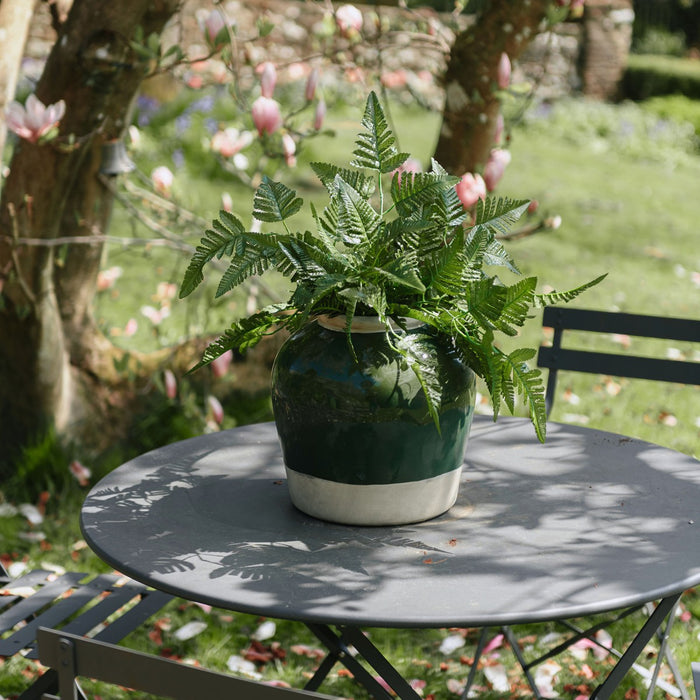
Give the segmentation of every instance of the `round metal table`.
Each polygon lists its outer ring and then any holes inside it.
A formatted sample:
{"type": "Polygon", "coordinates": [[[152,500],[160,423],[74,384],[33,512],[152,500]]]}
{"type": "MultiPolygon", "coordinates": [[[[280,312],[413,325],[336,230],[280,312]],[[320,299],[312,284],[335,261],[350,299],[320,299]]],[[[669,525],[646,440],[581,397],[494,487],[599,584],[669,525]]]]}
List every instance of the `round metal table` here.
{"type": "Polygon", "coordinates": [[[306,516],[291,505],[286,491],[283,464],[273,423],[254,425],[195,438],[154,450],[117,468],[92,489],[82,509],[82,530],[89,545],[103,560],[137,580],[179,596],[231,610],[300,621],[309,624],[404,628],[487,627],[577,617],[674,597],[700,582],[700,463],[688,456],[642,441],[585,428],[550,423],[546,445],[539,444],[527,419],[476,417],[470,437],[459,499],[449,512],[428,522],[396,527],[370,528],[335,525],[306,516]]]}

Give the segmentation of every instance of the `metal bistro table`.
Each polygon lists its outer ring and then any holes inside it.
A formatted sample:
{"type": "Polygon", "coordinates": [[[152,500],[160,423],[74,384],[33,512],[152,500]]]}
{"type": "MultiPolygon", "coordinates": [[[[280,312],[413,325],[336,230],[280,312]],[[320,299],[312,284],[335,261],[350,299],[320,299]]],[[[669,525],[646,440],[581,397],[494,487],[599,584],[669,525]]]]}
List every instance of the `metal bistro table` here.
{"type": "Polygon", "coordinates": [[[149,452],[117,468],[92,489],[82,509],[82,529],[87,542],[102,559],[132,578],[181,597],[226,609],[304,622],[330,650],[308,687],[317,688],[336,662],[344,664],[375,698],[390,698],[368,669],[345,651],[349,645],[405,700],[419,697],[362,632],[363,627],[409,628],[488,627],[571,618],[659,602],[639,634],[592,697],[608,698],[686,589],[700,583],[700,463],[690,457],[646,442],[586,428],[549,424],[547,444],[539,445],[528,420],[475,418],[458,502],[447,514],[423,523],[397,527],[368,528],[334,525],[306,516],[291,506],[285,486],[283,464],[273,423],[254,425],[183,441],[149,452]]]}

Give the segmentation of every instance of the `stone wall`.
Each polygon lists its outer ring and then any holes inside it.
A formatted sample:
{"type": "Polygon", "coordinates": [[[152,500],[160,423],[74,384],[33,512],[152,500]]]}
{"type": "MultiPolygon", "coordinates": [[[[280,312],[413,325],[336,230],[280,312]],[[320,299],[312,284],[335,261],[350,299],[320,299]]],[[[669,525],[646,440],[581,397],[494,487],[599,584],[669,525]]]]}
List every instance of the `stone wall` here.
{"type": "MultiPolygon", "coordinates": [[[[579,93],[598,99],[615,99],[624,70],[631,40],[633,19],[632,0],[586,0],[584,16],[580,21],[562,23],[552,31],[538,35],[514,68],[514,79],[532,82],[540,98],[549,99],[579,93]]],[[[382,43],[390,43],[392,48],[383,54],[382,61],[384,71],[404,70],[411,74],[428,71],[437,79],[444,69],[448,48],[454,36],[454,19],[426,9],[417,14],[400,8],[365,6],[365,34],[369,41],[348,51],[347,56],[367,65],[376,64],[377,50],[375,42],[378,9],[388,30],[382,43]],[[407,30],[417,22],[430,29],[430,40],[418,44],[407,30]]],[[[250,42],[248,50],[253,63],[268,59],[282,63],[288,63],[306,56],[318,54],[318,25],[322,22],[326,6],[317,3],[289,0],[231,0],[226,6],[231,17],[235,18],[242,36],[251,33],[256,18],[263,10],[276,28],[267,41],[259,45],[250,42]]],[[[33,24],[27,52],[27,70],[36,72],[35,60],[46,54],[55,36],[51,28],[46,3],[40,3],[37,17],[33,24]]],[[[172,31],[171,36],[187,45],[201,43],[201,34],[194,17],[197,8],[207,7],[207,0],[187,0],[185,21],[172,31]]],[[[466,26],[470,18],[460,17],[458,29],[466,26]]],[[[341,41],[339,48],[341,66],[343,50],[350,48],[341,41]]]]}

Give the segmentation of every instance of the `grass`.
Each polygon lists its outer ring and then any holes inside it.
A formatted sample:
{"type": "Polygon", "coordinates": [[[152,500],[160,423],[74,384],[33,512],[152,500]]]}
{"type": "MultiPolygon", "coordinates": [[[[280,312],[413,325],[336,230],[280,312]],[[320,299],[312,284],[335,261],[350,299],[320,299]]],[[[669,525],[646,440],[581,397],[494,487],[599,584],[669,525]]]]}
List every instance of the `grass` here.
{"type": "MultiPolygon", "coordinates": [[[[683,125],[663,126],[634,106],[591,105],[576,101],[536,114],[514,132],[511,147],[514,159],[498,192],[539,200],[541,216],[562,216],[562,226],[509,244],[524,274],[539,276],[541,286],[567,288],[608,271],[608,279],[574,303],[583,307],[696,318],[700,293],[696,185],[700,178],[700,161],[683,125]]],[[[128,349],[152,349],[198,332],[219,330],[244,309],[245,297],[227,299],[210,311],[211,290],[204,291],[185,304],[170,300],[171,315],[159,325],[149,324],[138,310],[145,304],[158,304],[156,283],[180,281],[187,260],[165,248],[142,249],[112,247],[104,267],[122,266],[122,277],[98,298],[98,313],[105,331],[128,349]],[[122,333],[130,317],[139,319],[139,331],[131,337],[122,333]]],[[[563,374],[552,419],[580,423],[646,439],[698,456],[700,440],[700,389],[585,375],[563,374]]],[[[77,570],[102,571],[107,568],[83,545],[76,518],[85,491],[56,473],[64,453],[40,444],[26,467],[27,490],[14,492],[15,501],[48,488],[47,516],[39,527],[46,535],[42,545],[20,538],[30,528],[22,516],[0,517],[0,553],[33,567],[49,564],[77,570]],[[41,460],[51,465],[51,481],[42,481],[41,460]]],[[[178,600],[127,640],[132,647],[196,661],[224,671],[231,655],[244,655],[261,620],[251,616],[204,609],[178,600]],[[174,631],[193,620],[207,622],[206,630],[189,641],[178,641],[174,631]]],[[[467,644],[448,656],[439,652],[440,643],[455,631],[369,630],[370,636],[407,678],[426,680],[425,695],[441,700],[456,698],[450,686],[466,678],[477,630],[463,631],[467,644]]],[[[266,678],[280,678],[300,686],[317,661],[295,652],[296,645],[319,646],[302,625],[278,620],[275,635],[262,643],[278,656],[259,669],[266,678]]],[[[216,213],[221,192],[232,191],[246,213],[252,195],[220,170],[203,169],[201,178],[193,167],[176,172],[176,193],[205,220],[216,213]]],[[[308,196],[317,196],[305,165],[310,159],[344,157],[357,129],[355,110],[343,109],[330,116],[329,126],[337,135],[315,139],[301,155],[295,185],[308,196]]],[[[437,118],[408,108],[394,109],[401,145],[425,160],[432,151],[438,128],[437,118]]],[[[595,662],[590,652],[584,661],[568,655],[558,660],[557,691],[567,699],[587,694],[610,661],[595,662]]],[[[688,614],[673,627],[673,649],[688,680],[690,660],[700,660],[700,598],[694,590],[683,599],[688,614]]],[[[508,670],[509,693],[492,690],[480,674],[481,699],[497,700],[528,695],[510,651],[502,647],[500,660],[508,670]]],[[[16,658],[0,666],[0,695],[10,699],[26,686],[25,671],[35,673],[33,663],[16,658]]],[[[154,132],[137,158],[144,173],[164,161],[173,142],[154,132]]],[[[547,645],[557,628],[552,624],[515,628],[525,648],[547,645]]],[[[368,697],[335,668],[323,691],[359,700],[368,697]]],[[[615,698],[633,698],[644,692],[640,676],[630,673],[615,698]]],[[[535,348],[544,336],[536,317],[517,340],[535,348]]],[[[614,643],[621,646],[640,625],[639,615],[617,626],[614,643]]],[[[113,234],[145,233],[117,210],[113,234]]],[[[148,428],[168,436],[171,405],[148,428]]],[[[628,352],[669,352],[669,347],[633,342],[628,352]]],[[[129,452],[92,465],[95,474],[105,473],[129,452]]],[[[697,359],[698,348],[676,348],[697,359]]],[[[196,243],[199,231],[192,226],[187,239],[196,243]]],[[[110,698],[127,697],[119,690],[108,693],[110,698]]],[[[273,292],[283,290],[283,283],[275,282],[273,292]]],[[[657,689],[656,700],[666,696],[657,689]]]]}

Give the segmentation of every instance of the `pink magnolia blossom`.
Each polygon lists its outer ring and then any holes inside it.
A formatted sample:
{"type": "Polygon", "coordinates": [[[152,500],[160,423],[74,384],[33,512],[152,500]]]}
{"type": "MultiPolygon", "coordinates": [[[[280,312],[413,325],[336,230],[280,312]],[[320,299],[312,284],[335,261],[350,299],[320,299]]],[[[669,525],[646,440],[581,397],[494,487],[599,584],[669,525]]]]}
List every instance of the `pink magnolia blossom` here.
{"type": "Polygon", "coordinates": [[[220,402],[217,398],[210,394],[207,398],[208,411],[208,415],[213,419],[216,424],[220,425],[223,421],[224,415],[224,411],[222,406],[220,402]]]}
{"type": "Polygon", "coordinates": [[[164,384],[166,396],[170,399],[174,399],[177,394],[177,381],[174,374],[169,368],[164,371],[164,384]]]}
{"type": "Polygon", "coordinates": [[[123,332],[125,336],[130,337],[134,335],[138,330],[138,323],[136,319],[130,318],[126,324],[123,332]]]}
{"type": "Polygon", "coordinates": [[[263,96],[255,100],[252,106],[252,116],[254,124],[260,136],[264,133],[271,134],[275,132],[281,127],[283,122],[279,103],[273,99],[263,96]]]}
{"type": "Polygon", "coordinates": [[[305,89],[305,96],[306,100],[310,102],[314,99],[316,92],[320,76],[320,72],[318,68],[314,68],[309,75],[307,81],[305,89]]]}
{"type": "Polygon", "coordinates": [[[282,137],[282,144],[285,161],[288,167],[295,167],[296,163],[296,159],[295,155],[296,149],[296,144],[293,138],[289,133],[285,133],[282,137]]]}
{"type": "Polygon", "coordinates": [[[310,74],[311,70],[307,63],[299,62],[292,62],[287,67],[287,75],[289,79],[293,81],[297,81],[302,79],[306,77],[310,74]]]}
{"type": "Polygon", "coordinates": [[[186,78],[186,86],[194,90],[197,90],[202,88],[204,84],[204,80],[202,76],[198,74],[190,73],[186,78]]]}
{"type": "Polygon", "coordinates": [[[46,107],[33,93],[26,99],[26,105],[22,106],[19,102],[14,101],[9,105],[6,116],[7,127],[21,138],[28,140],[32,143],[36,143],[45,135],[58,125],[65,113],[65,102],[61,100],[46,107]]]}
{"type": "Polygon", "coordinates": [[[401,177],[403,173],[418,173],[422,171],[422,167],[420,162],[414,158],[409,158],[404,162],[393,172],[397,174],[399,183],[401,182],[401,177]]]}
{"type": "Polygon", "coordinates": [[[156,191],[165,196],[169,196],[174,179],[174,175],[167,166],[157,166],[151,173],[151,179],[156,191]]]}
{"type": "Polygon", "coordinates": [[[344,36],[348,36],[361,30],[363,25],[363,16],[361,11],[353,5],[347,4],[338,8],[335,14],[336,23],[340,31],[344,36]]]}
{"type": "Polygon", "coordinates": [[[227,373],[228,369],[231,364],[233,359],[233,355],[231,350],[228,351],[214,359],[210,364],[212,372],[215,378],[221,378],[227,373]]]}
{"type": "Polygon", "coordinates": [[[499,88],[505,89],[510,85],[511,71],[511,63],[507,53],[503,52],[500,57],[497,72],[497,83],[499,88]]]}
{"type": "Polygon", "coordinates": [[[221,12],[216,9],[212,9],[207,15],[201,23],[201,27],[210,46],[215,47],[219,46],[221,42],[217,42],[217,38],[222,31],[226,26],[225,20],[221,12]]]}
{"type": "Polygon", "coordinates": [[[555,216],[548,217],[544,220],[543,224],[546,229],[552,230],[556,230],[560,228],[562,224],[562,217],[559,215],[553,215],[555,216]]]}
{"type": "Polygon", "coordinates": [[[277,80],[277,72],[273,63],[267,61],[262,66],[260,70],[261,76],[261,92],[263,97],[271,98],[273,94],[277,80]]]}
{"type": "Polygon", "coordinates": [[[504,118],[502,113],[499,113],[496,120],[496,125],[494,133],[493,141],[495,145],[500,145],[504,130],[505,126],[504,118]]]}
{"type": "Polygon", "coordinates": [[[97,281],[97,291],[104,291],[113,287],[123,272],[122,267],[114,266],[107,269],[101,270],[98,272],[97,281]]]}
{"type": "Polygon", "coordinates": [[[401,69],[391,71],[386,71],[380,76],[380,80],[383,86],[391,89],[405,87],[408,80],[408,76],[405,70],[401,69]]]}
{"type": "Polygon", "coordinates": [[[321,98],[317,103],[314,116],[314,128],[316,131],[320,130],[323,124],[326,114],[327,109],[325,101],[321,98]]]}
{"type": "Polygon", "coordinates": [[[168,305],[157,309],[149,305],[141,307],[140,311],[152,324],[157,326],[166,318],[170,315],[170,309],[168,305]]]}
{"type": "Polygon", "coordinates": [[[232,212],[233,208],[233,199],[230,193],[224,192],[221,196],[221,206],[224,211],[228,212],[232,212]]]}
{"type": "Polygon", "coordinates": [[[506,168],[511,160],[511,156],[510,152],[504,149],[496,148],[491,151],[489,158],[485,166],[484,171],[483,178],[486,184],[486,187],[489,192],[493,191],[503,176],[506,168]]]}
{"type": "Polygon", "coordinates": [[[480,199],[485,199],[486,195],[486,185],[481,175],[469,173],[465,173],[459,183],[455,186],[456,192],[465,209],[469,209],[480,199]]]}
{"type": "Polygon", "coordinates": [[[213,136],[210,144],[212,151],[219,153],[226,158],[232,157],[252,143],[253,137],[251,133],[247,131],[241,132],[234,128],[228,128],[219,131],[213,136]]]}

